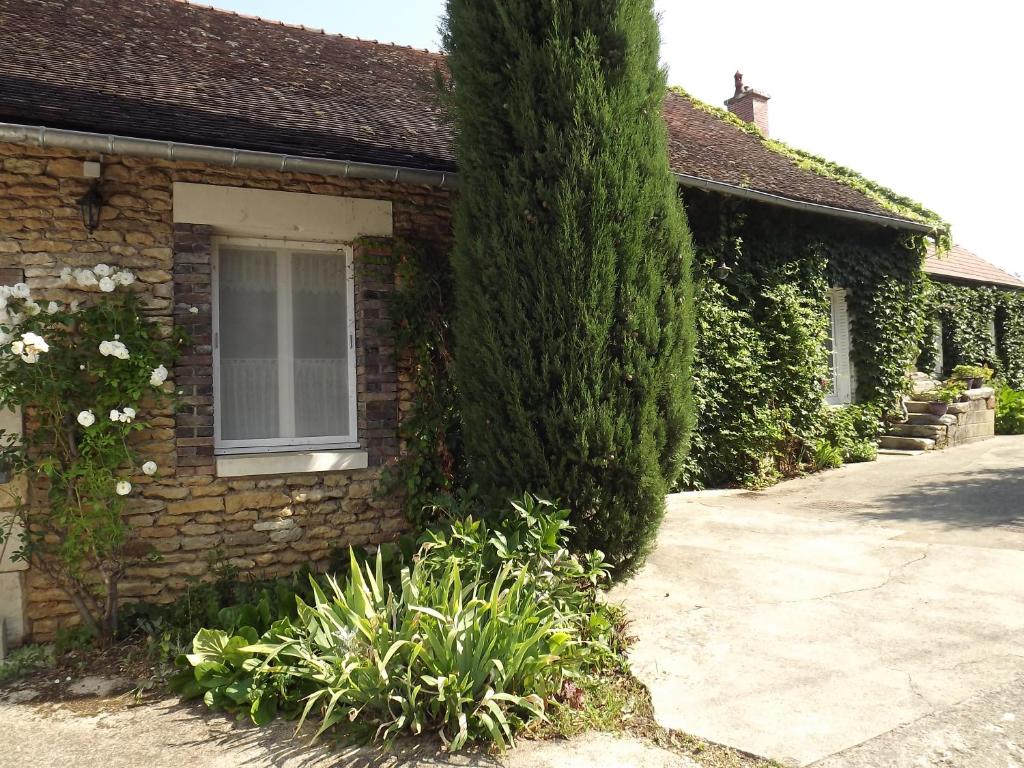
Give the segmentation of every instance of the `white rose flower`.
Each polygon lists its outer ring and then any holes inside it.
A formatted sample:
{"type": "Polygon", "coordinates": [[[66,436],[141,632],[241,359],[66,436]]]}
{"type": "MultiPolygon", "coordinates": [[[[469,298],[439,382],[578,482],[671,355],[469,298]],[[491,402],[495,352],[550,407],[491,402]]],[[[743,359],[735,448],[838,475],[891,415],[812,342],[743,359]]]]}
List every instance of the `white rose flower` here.
{"type": "Polygon", "coordinates": [[[38,362],[39,358],[38,352],[32,351],[27,351],[21,355],[21,359],[26,363],[31,364],[38,362]]]}
{"type": "Polygon", "coordinates": [[[17,299],[28,300],[30,297],[30,290],[26,283],[22,282],[15,284],[12,288],[10,295],[17,299]]]}
{"type": "Polygon", "coordinates": [[[50,301],[47,306],[45,310],[47,314],[54,314],[59,311],[60,305],[55,301],[50,301]]]}
{"type": "Polygon", "coordinates": [[[161,387],[168,377],[168,370],[165,366],[161,364],[151,372],[150,385],[156,387],[161,387]]]}
{"type": "Polygon", "coordinates": [[[131,492],[132,488],[131,483],[125,480],[120,480],[116,485],[115,489],[117,494],[121,496],[126,496],[131,492]]]}
{"type": "Polygon", "coordinates": [[[158,467],[154,461],[148,461],[143,464],[141,468],[144,474],[148,476],[154,475],[157,471],[158,467]]]}
{"type": "Polygon", "coordinates": [[[28,332],[22,335],[22,341],[25,343],[26,347],[32,347],[35,351],[42,352],[50,351],[48,345],[43,338],[33,332],[28,332]]]}
{"type": "Polygon", "coordinates": [[[136,412],[133,408],[129,407],[124,407],[121,413],[119,420],[123,423],[130,423],[136,417],[136,412]]]}
{"type": "Polygon", "coordinates": [[[105,276],[99,279],[99,287],[102,292],[109,293],[114,291],[116,287],[115,282],[109,277],[105,276]]]}
{"type": "Polygon", "coordinates": [[[83,269],[79,269],[74,272],[74,279],[77,284],[82,287],[89,287],[96,286],[98,282],[96,275],[91,270],[83,269]]]}
{"type": "Polygon", "coordinates": [[[29,300],[24,303],[23,308],[24,314],[31,317],[38,315],[42,311],[40,305],[34,301],[29,300]]]}
{"type": "Polygon", "coordinates": [[[83,410],[78,414],[77,419],[78,423],[84,427],[92,426],[95,422],[95,417],[91,410],[83,410]]]}
{"type": "Polygon", "coordinates": [[[64,267],[61,272],[59,277],[62,283],[66,284],[72,281],[73,272],[70,267],[64,267]]]}
{"type": "Polygon", "coordinates": [[[188,309],[190,314],[197,314],[200,312],[199,311],[198,307],[193,306],[188,309]]]}
{"type": "Polygon", "coordinates": [[[136,278],[132,272],[125,270],[114,273],[110,278],[117,284],[123,286],[128,286],[134,283],[136,278]]]}
{"type": "Polygon", "coordinates": [[[110,411],[109,417],[111,421],[115,422],[120,421],[121,417],[120,411],[114,409],[110,411]]]}
{"type": "Polygon", "coordinates": [[[109,356],[113,354],[113,347],[112,342],[108,341],[102,341],[99,346],[99,351],[101,355],[105,356],[109,356]]]}
{"type": "Polygon", "coordinates": [[[20,341],[14,341],[11,345],[11,349],[12,353],[16,355],[20,355],[24,353],[25,346],[24,342],[20,341]]]}
{"type": "Polygon", "coordinates": [[[129,359],[130,355],[126,346],[120,342],[113,342],[114,348],[113,355],[122,360],[129,359]]]}
{"type": "Polygon", "coordinates": [[[100,278],[110,276],[113,271],[111,267],[103,263],[101,263],[94,266],[92,271],[96,276],[100,278]]]}

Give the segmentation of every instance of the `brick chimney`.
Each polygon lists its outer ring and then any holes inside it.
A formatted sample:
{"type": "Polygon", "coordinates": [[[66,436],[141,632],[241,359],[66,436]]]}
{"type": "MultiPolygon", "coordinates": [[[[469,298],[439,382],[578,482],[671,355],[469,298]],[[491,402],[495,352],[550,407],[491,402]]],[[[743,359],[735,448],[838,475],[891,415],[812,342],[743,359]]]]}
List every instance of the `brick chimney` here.
{"type": "Polygon", "coordinates": [[[745,122],[752,123],[767,136],[769,132],[767,103],[771,96],[743,85],[743,75],[738,70],[734,76],[735,90],[734,95],[725,102],[726,108],[745,122]]]}

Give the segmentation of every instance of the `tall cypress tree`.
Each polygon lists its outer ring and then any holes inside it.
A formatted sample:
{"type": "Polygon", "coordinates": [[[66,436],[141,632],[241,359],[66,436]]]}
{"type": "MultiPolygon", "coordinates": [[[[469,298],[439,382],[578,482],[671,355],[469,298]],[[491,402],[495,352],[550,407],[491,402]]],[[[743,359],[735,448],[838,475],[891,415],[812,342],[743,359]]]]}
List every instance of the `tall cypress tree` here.
{"type": "Polygon", "coordinates": [[[456,290],[456,378],[462,397],[464,440],[470,477],[492,503],[529,490],[564,502],[572,509],[578,546],[600,548],[623,571],[643,560],[663,514],[664,498],[686,452],[691,421],[690,372],[693,344],[691,249],[687,224],[668,163],[666,130],[661,111],[667,81],[659,63],[659,31],[650,0],[449,0],[443,33],[451,73],[460,180],[453,259],[456,290]]]}

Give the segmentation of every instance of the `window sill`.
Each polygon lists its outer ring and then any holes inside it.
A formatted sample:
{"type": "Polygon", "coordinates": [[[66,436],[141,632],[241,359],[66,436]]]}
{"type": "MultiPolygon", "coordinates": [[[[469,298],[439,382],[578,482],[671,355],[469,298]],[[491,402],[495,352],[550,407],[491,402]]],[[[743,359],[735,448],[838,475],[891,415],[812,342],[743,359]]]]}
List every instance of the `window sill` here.
{"type": "Polygon", "coordinates": [[[216,457],[216,469],[218,477],[237,477],[267,475],[285,475],[365,469],[368,465],[368,455],[366,451],[358,450],[329,450],[324,451],[266,453],[256,454],[222,455],[216,457]]]}

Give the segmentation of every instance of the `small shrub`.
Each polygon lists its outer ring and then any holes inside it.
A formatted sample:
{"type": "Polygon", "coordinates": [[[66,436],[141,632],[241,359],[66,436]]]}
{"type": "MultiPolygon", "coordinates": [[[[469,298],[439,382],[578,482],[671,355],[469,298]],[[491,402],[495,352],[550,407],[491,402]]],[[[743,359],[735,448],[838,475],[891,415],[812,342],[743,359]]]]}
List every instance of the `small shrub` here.
{"type": "Polygon", "coordinates": [[[27,645],[11,651],[5,659],[0,660],[0,684],[10,682],[38,670],[53,667],[55,663],[55,656],[53,647],[48,645],[27,645]]]}
{"type": "Polygon", "coordinates": [[[877,438],[881,430],[881,421],[875,408],[852,405],[825,409],[823,416],[820,436],[812,448],[814,454],[813,463],[816,468],[821,469],[839,466],[846,462],[874,461],[877,457],[877,438]],[[822,443],[835,450],[840,460],[838,464],[834,463],[832,453],[822,443]]]}
{"type": "Polygon", "coordinates": [[[1024,391],[1015,390],[1004,384],[999,387],[997,394],[997,407],[995,419],[996,434],[1004,435],[1015,435],[1024,434],[1024,391]]]}
{"type": "Polygon", "coordinates": [[[816,469],[821,470],[837,468],[843,466],[843,455],[839,448],[823,439],[818,441],[814,444],[813,453],[813,464],[816,469]]]}
{"type": "Polygon", "coordinates": [[[493,527],[474,516],[453,520],[423,535],[413,557],[390,579],[380,551],[371,563],[351,554],[347,581],[310,579],[311,600],[296,597],[293,609],[277,617],[267,611],[235,617],[233,630],[200,629],[193,642],[191,652],[178,661],[184,670],[173,681],[173,687],[185,696],[202,696],[208,706],[247,715],[259,725],[280,714],[320,720],[317,735],[337,726],[356,738],[386,740],[402,734],[438,733],[452,751],[479,739],[505,747],[524,724],[544,716],[548,702],[555,700],[566,680],[582,677],[613,662],[614,612],[597,604],[597,591],[607,581],[609,569],[598,551],[582,559],[567,553],[568,512],[528,496],[512,505],[512,514],[493,527]]]}

